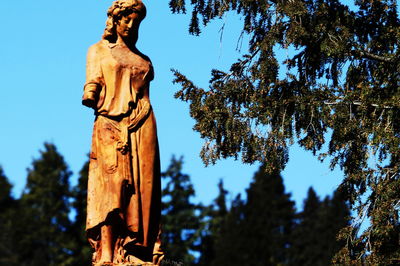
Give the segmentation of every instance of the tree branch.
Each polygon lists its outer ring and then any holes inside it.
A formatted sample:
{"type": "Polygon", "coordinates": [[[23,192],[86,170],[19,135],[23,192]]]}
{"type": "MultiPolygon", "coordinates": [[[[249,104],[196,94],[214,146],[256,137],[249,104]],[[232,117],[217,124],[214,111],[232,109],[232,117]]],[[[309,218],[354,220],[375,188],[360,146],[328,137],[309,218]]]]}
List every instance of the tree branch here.
{"type": "Polygon", "coordinates": [[[389,57],[382,56],[370,53],[370,52],[358,50],[352,50],[351,53],[351,55],[359,58],[364,58],[382,62],[391,63],[395,62],[396,58],[395,56],[389,57]]]}
{"type": "MultiPolygon", "coordinates": [[[[327,105],[333,105],[346,104],[348,103],[338,101],[336,102],[332,102],[324,101],[324,104],[327,105]]],[[[381,106],[377,104],[369,104],[374,107],[387,109],[391,109],[394,107],[386,106],[381,106]]],[[[362,106],[362,102],[357,102],[355,101],[351,103],[354,105],[362,106]]]]}

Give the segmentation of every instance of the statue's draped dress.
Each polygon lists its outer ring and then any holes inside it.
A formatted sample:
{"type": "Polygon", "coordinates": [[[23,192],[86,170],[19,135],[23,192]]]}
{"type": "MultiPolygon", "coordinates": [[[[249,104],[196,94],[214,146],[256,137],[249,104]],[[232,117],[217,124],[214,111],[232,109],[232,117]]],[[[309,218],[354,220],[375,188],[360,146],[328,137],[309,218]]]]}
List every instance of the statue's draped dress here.
{"type": "Polygon", "coordinates": [[[161,195],[159,154],[155,120],[149,100],[149,84],[153,77],[153,68],[149,59],[138,52],[134,53],[123,44],[110,43],[106,40],[103,40],[89,48],[87,60],[87,78],[84,90],[83,99],[95,98],[96,104],[95,111],[96,117],[93,131],[89,170],[87,214],[87,229],[89,240],[98,253],[100,238],[100,227],[107,223],[120,223],[114,259],[119,256],[123,257],[126,249],[137,247],[146,248],[157,254],[159,246],[159,232],[161,204],[161,195]]]}

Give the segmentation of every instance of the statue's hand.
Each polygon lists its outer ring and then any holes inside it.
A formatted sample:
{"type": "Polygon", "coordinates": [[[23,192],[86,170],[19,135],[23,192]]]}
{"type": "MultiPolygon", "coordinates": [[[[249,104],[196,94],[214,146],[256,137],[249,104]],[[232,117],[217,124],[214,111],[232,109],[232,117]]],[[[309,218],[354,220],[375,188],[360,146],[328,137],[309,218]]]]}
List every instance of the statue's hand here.
{"type": "Polygon", "coordinates": [[[117,144],[117,150],[119,150],[122,154],[126,154],[128,152],[129,148],[128,144],[126,142],[122,142],[120,140],[117,144]]]}

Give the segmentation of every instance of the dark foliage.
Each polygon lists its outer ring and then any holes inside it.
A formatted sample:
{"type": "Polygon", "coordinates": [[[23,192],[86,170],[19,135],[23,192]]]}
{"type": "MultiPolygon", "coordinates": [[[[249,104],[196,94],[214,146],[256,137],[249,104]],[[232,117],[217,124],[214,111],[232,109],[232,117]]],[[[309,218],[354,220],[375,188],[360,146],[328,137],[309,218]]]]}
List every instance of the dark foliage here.
{"type": "Polygon", "coordinates": [[[77,186],[73,188],[72,193],[73,197],[73,201],[72,206],[76,212],[75,219],[73,223],[71,228],[70,233],[74,238],[74,245],[72,251],[73,265],[80,266],[90,266],[92,257],[92,249],[90,246],[86,236],[86,218],[87,196],[88,175],[89,167],[89,159],[83,166],[79,173],[79,177],[77,186]]]}
{"type": "Polygon", "coordinates": [[[338,191],[335,192],[332,198],[327,197],[322,201],[320,201],[314,190],[310,187],[307,197],[304,202],[303,211],[298,214],[298,222],[295,227],[292,236],[293,243],[290,249],[291,257],[291,265],[318,266],[322,266],[331,264],[333,257],[340,249],[344,245],[343,241],[338,241],[337,236],[341,229],[349,225],[349,220],[350,212],[348,204],[343,194],[338,191]]]}
{"type": "MultiPolygon", "coordinates": [[[[164,243],[167,255],[163,265],[314,265],[326,265],[340,246],[335,238],[340,228],[347,225],[346,217],[349,213],[345,198],[342,193],[335,192],[334,196],[321,202],[312,189],[304,204],[304,210],[296,216],[293,202],[285,191],[281,176],[277,174],[267,174],[264,167],[260,167],[247,191],[247,200],[242,200],[239,195],[227,207],[227,194],[222,181],[218,184],[219,194],[209,207],[195,204],[190,201],[195,193],[189,176],[182,173],[183,160],[172,158],[170,166],[162,175],[167,182],[164,189],[163,205],[164,243]]],[[[86,240],[85,232],[88,162],[84,164],[79,174],[78,184],[72,190],[69,185],[70,170],[53,144],[45,144],[45,149],[28,170],[28,182],[20,199],[15,199],[10,192],[12,187],[0,167],[0,265],[17,266],[61,265],[72,266],[91,265],[90,259],[92,251],[86,240]],[[70,219],[71,206],[75,211],[75,219],[70,219]]]]}
{"type": "Polygon", "coordinates": [[[0,166],[0,265],[4,265],[15,266],[19,265],[18,257],[15,253],[15,251],[17,244],[16,238],[17,236],[14,229],[14,226],[17,220],[17,202],[12,196],[11,191],[12,187],[4,173],[2,168],[0,166]]]}
{"type": "Polygon", "coordinates": [[[77,186],[71,190],[69,180],[71,173],[62,156],[53,144],[45,143],[44,150],[40,152],[40,157],[33,160],[32,165],[28,170],[27,184],[20,199],[15,199],[11,194],[11,185],[0,167],[0,265],[15,266],[41,266],[45,265],[70,266],[76,266],[91,265],[91,249],[85,236],[87,182],[88,174],[88,162],[85,163],[81,171],[77,186]],[[71,207],[75,208],[76,214],[75,219],[70,219],[71,207]]]}
{"type": "Polygon", "coordinates": [[[229,71],[213,70],[208,89],[199,88],[193,82],[178,71],[174,71],[175,81],[183,87],[176,93],[175,97],[190,103],[190,115],[196,120],[195,129],[206,140],[201,155],[205,163],[212,163],[221,158],[241,156],[243,162],[250,163],[257,161],[266,163],[267,171],[272,172],[284,168],[289,159],[288,150],[291,144],[296,142],[306,150],[310,150],[321,159],[329,158],[333,167],[338,166],[343,169],[345,175],[341,188],[360,217],[367,216],[372,225],[363,232],[359,232],[360,223],[354,223],[341,233],[348,247],[340,252],[342,260],[337,262],[348,264],[349,259],[355,263],[388,264],[398,263],[400,257],[399,238],[400,226],[398,209],[400,198],[399,160],[400,156],[400,62],[399,58],[400,26],[396,0],[373,1],[357,0],[352,8],[337,0],[290,0],[284,1],[222,0],[169,0],[172,13],[183,13],[191,7],[192,19],[189,28],[190,34],[200,34],[202,26],[231,12],[244,19],[243,32],[250,37],[248,53],[231,66],[229,71]],[[287,71],[283,72],[276,54],[277,49],[287,50],[288,56],[284,62],[287,71]],[[324,143],[329,147],[327,151],[322,150],[324,143]]]}
{"type": "Polygon", "coordinates": [[[177,159],[173,157],[167,170],[161,174],[167,182],[163,191],[163,203],[162,218],[163,230],[162,241],[166,254],[166,259],[179,264],[190,265],[194,263],[195,258],[189,251],[195,250],[195,243],[200,223],[196,214],[197,205],[191,203],[191,199],[196,194],[190,181],[190,177],[182,172],[183,158],[177,159]]]}
{"type": "Polygon", "coordinates": [[[281,265],[288,264],[289,260],[288,248],[291,246],[291,234],[295,213],[294,202],[290,200],[290,195],[285,192],[283,181],[280,175],[276,173],[270,175],[265,173],[265,168],[261,167],[254,177],[253,181],[247,191],[247,200],[243,201],[239,196],[233,201],[232,206],[221,227],[220,233],[218,236],[216,246],[216,257],[210,265],[281,265]]]}
{"type": "Polygon", "coordinates": [[[58,266],[71,264],[71,250],[73,243],[73,239],[68,233],[71,223],[69,218],[70,208],[70,191],[69,180],[71,173],[66,163],[53,144],[45,143],[43,151],[40,151],[40,158],[33,160],[32,165],[28,170],[27,184],[20,200],[20,205],[19,214],[23,223],[16,226],[20,232],[18,232],[18,254],[23,265],[50,265],[58,266]]]}
{"type": "Polygon", "coordinates": [[[201,225],[199,232],[200,237],[197,251],[201,253],[196,265],[207,266],[211,265],[212,261],[214,261],[218,254],[216,254],[216,242],[221,236],[221,228],[224,221],[228,213],[228,209],[226,203],[226,198],[228,191],[224,189],[223,181],[221,179],[218,185],[219,193],[217,197],[211,205],[203,207],[200,215],[201,225]]]}

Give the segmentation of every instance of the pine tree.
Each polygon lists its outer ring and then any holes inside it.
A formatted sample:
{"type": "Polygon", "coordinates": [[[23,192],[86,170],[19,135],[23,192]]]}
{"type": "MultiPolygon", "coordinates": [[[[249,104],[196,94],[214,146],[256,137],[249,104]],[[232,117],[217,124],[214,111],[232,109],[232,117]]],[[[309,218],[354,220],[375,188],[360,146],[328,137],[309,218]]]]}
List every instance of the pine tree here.
{"type": "Polygon", "coordinates": [[[324,201],[322,205],[321,214],[321,219],[324,225],[323,232],[322,236],[325,240],[321,247],[325,250],[322,260],[328,263],[332,262],[334,257],[346,243],[344,239],[338,239],[340,231],[344,228],[350,225],[350,209],[347,196],[339,189],[334,192],[332,197],[327,197],[324,201]]]}
{"type": "Polygon", "coordinates": [[[4,173],[3,169],[0,165],[0,208],[3,210],[14,200],[11,194],[12,186],[9,182],[7,178],[4,173]]]}
{"type": "Polygon", "coordinates": [[[320,244],[326,241],[332,241],[332,239],[327,240],[323,238],[323,227],[321,223],[321,217],[322,203],[314,190],[310,187],[308,191],[307,197],[304,201],[303,207],[303,211],[298,214],[299,222],[295,228],[292,236],[293,242],[291,249],[291,265],[300,265],[309,266],[313,265],[317,266],[322,265],[329,265],[329,261],[321,261],[322,254],[324,253],[324,250],[320,244]]]}
{"type": "Polygon", "coordinates": [[[242,201],[239,194],[232,204],[232,206],[222,226],[220,236],[217,240],[216,249],[216,257],[211,265],[282,265],[288,263],[288,249],[291,244],[290,236],[292,229],[295,210],[294,207],[294,202],[290,200],[290,194],[285,192],[283,181],[279,173],[267,174],[263,165],[255,175],[253,181],[247,191],[247,201],[242,201]]]}
{"type": "Polygon", "coordinates": [[[311,186],[304,202],[303,211],[298,214],[298,221],[293,232],[292,238],[293,242],[291,249],[290,248],[291,265],[295,266],[299,265],[310,266],[322,266],[331,264],[333,258],[343,244],[336,240],[341,229],[347,226],[350,213],[349,207],[343,193],[335,191],[332,198],[328,197],[321,201],[311,186]]]}
{"type": "Polygon", "coordinates": [[[0,165],[0,265],[16,266],[19,265],[18,255],[15,253],[16,245],[15,223],[17,216],[17,207],[18,209],[17,201],[13,197],[11,192],[12,186],[9,182],[3,171],[2,167],[0,165]]]}
{"type": "MultiPolygon", "coordinates": [[[[214,257],[209,265],[213,266],[220,265],[229,265],[233,266],[238,265],[253,265],[250,263],[244,261],[244,257],[248,254],[243,254],[242,250],[244,246],[249,243],[243,243],[243,241],[247,241],[248,236],[244,234],[245,230],[243,225],[244,215],[244,206],[245,202],[241,199],[241,195],[239,193],[231,203],[231,207],[228,212],[226,216],[222,221],[220,230],[218,234],[213,236],[215,244],[214,253],[214,257]]],[[[255,244],[253,242],[252,246],[255,244]]]]}
{"type": "Polygon", "coordinates": [[[72,251],[73,265],[80,266],[90,266],[91,264],[92,250],[87,239],[86,234],[86,219],[87,197],[88,174],[89,170],[89,161],[86,161],[83,166],[79,173],[78,184],[74,187],[73,192],[73,201],[72,206],[76,212],[75,219],[73,223],[69,233],[74,236],[74,246],[72,247],[72,251]]]}
{"type": "Polygon", "coordinates": [[[220,236],[221,232],[221,227],[228,213],[226,202],[226,196],[228,192],[224,187],[222,178],[218,184],[219,193],[212,205],[201,208],[200,220],[202,225],[199,230],[200,236],[200,241],[199,246],[197,250],[200,252],[200,256],[196,264],[197,265],[205,266],[209,266],[216,256],[215,243],[220,236]]]}
{"type": "Polygon", "coordinates": [[[221,18],[228,12],[236,12],[243,20],[243,33],[249,36],[248,51],[228,70],[212,70],[212,76],[208,89],[199,88],[189,79],[178,71],[174,71],[175,81],[183,87],[176,93],[176,97],[190,103],[190,113],[196,122],[194,127],[206,141],[201,154],[206,163],[212,163],[221,158],[241,156],[245,163],[266,162],[267,171],[283,169],[287,163],[290,145],[295,141],[306,150],[310,150],[321,159],[330,158],[332,167],[338,166],[343,169],[345,176],[341,186],[350,200],[351,206],[357,211],[356,216],[368,216],[372,224],[364,233],[358,232],[361,224],[355,223],[342,232],[343,239],[347,239],[347,251],[342,250],[342,259],[354,257],[357,263],[382,263],[389,265],[398,262],[400,256],[399,241],[400,223],[398,214],[400,179],[400,74],[400,20],[395,0],[372,1],[368,0],[356,0],[352,8],[338,0],[293,0],[289,1],[247,0],[200,0],[196,1],[170,0],[170,6],[173,13],[185,13],[189,4],[192,8],[192,18],[189,28],[190,33],[197,35],[201,32],[201,24],[206,25],[214,19],[221,18]],[[283,58],[277,58],[278,49],[286,51],[287,57],[284,61],[287,71],[279,68],[283,58]],[[324,143],[329,143],[327,152],[322,152],[324,143]],[[376,164],[370,164],[372,156],[376,164]]]}
{"type": "Polygon", "coordinates": [[[165,248],[166,256],[167,261],[189,265],[194,264],[195,257],[189,252],[195,249],[195,243],[200,225],[196,212],[197,206],[189,201],[196,194],[190,180],[190,176],[182,173],[183,158],[177,159],[173,157],[167,170],[162,173],[162,177],[168,181],[163,190],[163,208],[162,212],[163,226],[163,244],[165,248]]]}
{"type": "Polygon", "coordinates": [[[71,223],[69,218],[70,208],[70,198],[71,194],[69,186],[69,180],[71,173],[66,163],[53,144],[45,143],[43,151],[40,151],[40,158],[33,160],[31,168],[28,169],[27,183],[21,198],[21,207],[20,211],[21,219],[19,226],[21,227],[19,233],[21,238],[19,241],[18,253],[23,261],[20,265],[26,265],[39,266],[46,265],[53,266],[71,265],[71,248],[73,241],[72,237],[68,233],[71,223]]]}

